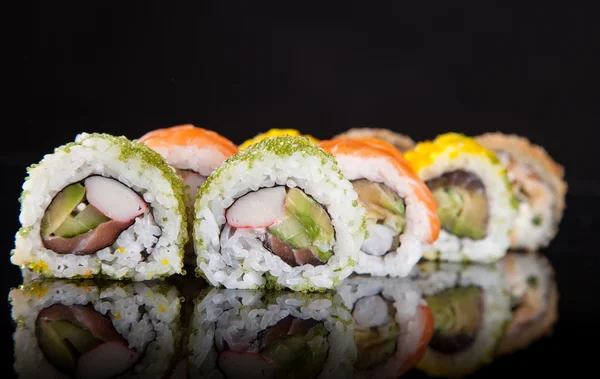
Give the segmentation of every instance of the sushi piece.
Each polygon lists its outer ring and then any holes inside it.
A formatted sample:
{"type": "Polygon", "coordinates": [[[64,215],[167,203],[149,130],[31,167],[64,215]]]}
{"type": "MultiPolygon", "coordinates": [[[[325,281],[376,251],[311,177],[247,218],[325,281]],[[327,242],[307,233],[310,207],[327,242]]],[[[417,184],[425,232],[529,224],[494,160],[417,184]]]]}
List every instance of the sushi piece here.
{"type": "MultiPolygon", "coordinates": [[[[193,222],[194,204],[198,190],[210,174],[228,158],[238,152],[237,146],[224,137],[212,131],[186,124],[152,131],[142,136],[139,140],[161,155],[169,165],[175,168],[178,175],[183,179],[186,197],[186,206],[188,217],[189,233],[193,222]]],[[[186,248],[185,264],[190,265],[195,265],[195,256],[192,243],[186,248]]]]}
{"type": "Polygon", "coordinates": [[[23,268],[27,268],[45,277],[68,278],[84,278],[103,277],[113,279],[131,279],[137,281],[156,279],[182,273],[183,259],[183,246],[188,241],[183,182],[160,155],[141,143],[105,134],[83,134],[77,136],[75,141],[59,148],[52,154],[46,155],[41,162],[30,167],[22,189],[20,221],[22,226],[16,236],[16,244],[10,262],[23,268]]]}
{"type": "Polygon", "coordinates": [[[489,363],[493,360],[506,326],[511,319],[510,300],[502,271],[497,269],[494,265],[472,264],[468,265],[446,262],[424,262],[415,267],[411,277],[415,285],[434,315],[434,333],[424,354],[417,367],[429,376],[455,378],[468,376],[489,363]]]}
{"type": "Polygon", "coordinates": [[[345,305],[352,313],[354,325],[354,339],[357,349],[357,357],[354,378],[398,378],[413,368],[423,355],[433,334],[434,316],[410,280],[403,278],[387,278],[363,276],[352,276],[344,280],[337,290],[345,305]]]}
{"type": "Polygon", "coordinates": [[[512,319],[503,336],[498,351],[498,355],[506,355],[527,347],[534,342],[544,337],[552,335],[554,326],[558,319],[558,301],[559,295],[553,269],[548,260],[542,255],[538,253],[522,254],[511,252],[502,260],[500,264],[505,276],[511,298],[512,319]]]}
{"type": "Polygon", "coordinates": [[[414,148],[416,144],[413,139],[408,136],[398,133],[388,129],[378,128],[353,128],[336,135],[332,139],[345,138],[357,139],[372,138],[382,140],[391,144],[398,150],[403,153],[414,148]]]}
{"type": "Polygon", "coordinates": [[[192,321],[192,335],[190,340],[188,365],[190,378],[336,378],[351,378],[356,355],[352,327],[352,317],[337,295],[331,293],[309,294],[287,291],[267,292],[259,290],[239,290],[213,289],[198,298],[192,321]]]}
{"type": "Polygon", "coordinates": [[[492,151],[485,148],[473,139],[457,133],[449,133],[437,137],[434,141],[421,142],[412,150],[405,154],[413,169],[430,189],[438,205],[437,211],[442,227],[439,237],[424,253],[424,258],[432,260],[437,259],[454,262],[471,262],[488,263],[496,261],[505,255],[510,245],[510,235],[517,213],[517,202],[511,191],[511,187],[505,169],[492,151]]]}
{"type": "Polygon", "coordinates": [[[181,333],[179,293],[175,287],[164,282],[154,281],[125,283],[99,284],[89,280],[69,281],[63,279],[49,280],[45,279],[10,291],[9,298],[12,308],[12,318],[16,325],[14,336],[15,351],[14,369],[20,378],[98,378],[158,378],[170,373],[180,348],[181,333]]]}
{"type": "Polygon", "coordinates": [[[307,138],[312,142],[316,144],[320,141],[312,136],[303,134],[297,130],[293,129],[280,129],[274,128],[267,131],[268,132],[261,133],[248,140],[244,141],[239,147],[240,150],[244,150],[250,146],[268,138],[280,136],[288,136],[292,137],[303,136],[307,138]]]}
{"type": "Polygon", "coordinates": [[[303,137],[280,136],[264,140],[235,155],[213,172],[199,192],[195,208],[194,238],[197,257],[197,272],[214,286],[223,286],[230,289],[254,289],[263,287],[288,288],[298,291],[313,291],[333,288],[351,273],[356,263],[361,245],[366,236],[365,208],[357,201],[358,196],[350,182],[344,178],[333,157],[303,137]]]}
{"type": "Polygon", "coordinates": [[[565,198],[568,186],[564,179],[564,167],[555,162],[542,147],[533,144],[525,138],[514,135],[507,135],[500,133],[487,133],[475,138],[479,143],[491,150],[495,151],[497,157],[507,170],[513,191],[519,201],[518,215],[511,236],[511,249],[523,249],[531,251],[546,247],[555,236],[562,218],[565,207],[565,198]]]}
{"type": "Polygon", "coordinates": [[[440,221],[436,212],[436,203],[429,189],[415,174],[400,152],[387,142],[374,139],[353,139],[342,138],[321,142],[319,146],[336,157],[339,166],[358,194],[359,200],[366,208],[367,228],[370,236],[363,242],[357,265],[353,268],[356,273],[382,276],[403,277],[409,274],[413,267],[422,258],[424,248],[436,240],[440,232],[440,221]]]}

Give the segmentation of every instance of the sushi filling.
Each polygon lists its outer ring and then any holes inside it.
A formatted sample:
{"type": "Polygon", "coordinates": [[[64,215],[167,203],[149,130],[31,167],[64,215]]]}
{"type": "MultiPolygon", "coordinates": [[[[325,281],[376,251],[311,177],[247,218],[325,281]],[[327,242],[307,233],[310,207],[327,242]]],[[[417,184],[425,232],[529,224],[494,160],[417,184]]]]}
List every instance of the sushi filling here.
{"type": "Polygon", "coordinates": [[[44,246],[56,253],[83,255],[92,254],[115,243],[120,234],[131,226],[137,218],[147,216],[152,217],[151,209],[145,201],[134,191],[115,179],[94,175],[80,182],[67,186],[56,195],[46,210],[41,222],[40,232],[44,246]]]}
{"type": "Polygon", "coordinates": [[[475,342],[478,332],[482,328],[484,309],[483,289],[475,286],[470,286],[466,287],[452,288],[443,291],[435,295],[424,298],[434,315],[434,333],[429,343],[429,347],[443,354],[456,354],[465,351],[475,342]]]}
{"type": "Polygon", "coordinates": [[[129,348],[128,343],[122,336],[117,333],[109,319],[91,308],[80,305],[67,306],[62,304],[56,304],[42,310],[39,314],[35,324],[35,331],[38,345],[47,361],[62,373],[72,377],[81,378],[89,377],[100,378],[110,378],[124,373],[132,368],[140,358],[140,353],[133,348],[129,348]]]}
{"type": "Polygon", "coordinates": [[[427,181],[427,185],[438,204],[438,214],[442,228],[448,232],[461,238],[467,238],[478,240],[485,238],[489,215],[489,206],[485,188],[480,179],[473,174],[460,170],[449,172],[437,178],[427,181]]]}
{"type": "Polygon", "coordinates": [[[281,258],[284,262],[293,267],[308,264],[315,266],[325,264],[333,254],[333,247],[335,240],[335,235],[330,216],[324,208],[311,197],[298,188],[290,188],[283,186],[265,188],[247,194],[236,200],[226,212],[227,227],[231,235],[235,234],[238,229],[255,239],[259,239],[267,250],[281,258]]]}
{"type": "Polygon", "coordinates": [[[226,378],[274,378],[278,377],[301,378],[315,378],[322,370],[327,357],[329,346],[327,338],[327,331],[321,322],[311,319],[304,320],[291,316],[287,316],[276,324],[259,333],[258,338],[242,351],[230,349],[226,342],[218,357],[218,367],[226,378]]]}
{"type": "Polygon", "coordinates": [[[369,238],[364,241],[361,250],[368,254],[376,256],[382,256],[391,251],[397,250],[400,244],[400,236],[403,232],[406,224],[405,217],[405,202],[392,189],[382,183],[378,183],[363,179],[352,181],[353,187],[357,193],[360,201],[366,207],[367,229],[369,232],[369,238]]]}
{"type": "Polygon", "coordinates": [[[355,323],[354,338],[357,348],[357,359],[355,367],[359,370],[366,370],[377,366],[385,362],[393,356],[397,349],[397,342],[400,331],[395,319],[395,309],[392,302],[379,295],[374,295],[362,298],[356,302],[352,312],[353,318],[355,323]]]}

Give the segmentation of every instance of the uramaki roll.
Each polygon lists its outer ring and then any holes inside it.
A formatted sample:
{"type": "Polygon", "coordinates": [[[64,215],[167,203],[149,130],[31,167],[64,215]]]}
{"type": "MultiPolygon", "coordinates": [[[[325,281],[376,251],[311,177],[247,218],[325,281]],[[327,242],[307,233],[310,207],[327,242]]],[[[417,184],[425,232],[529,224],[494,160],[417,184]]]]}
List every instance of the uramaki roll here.
{"type": "Polygon", "coordinates": [[[289,288],[300,291],[309,291],[333,288],[351,273],[358,259],[358,253],[366,235],[365,209],[358,201],[358,195],[338,167],[334,158],[304,137],[279,136],[266,139],[233,156],[212,173],[199,192],[195,208],[194,238],[198,273],[206,278],[212,285],[241,289],[269,286],[289,288]]]}
{"type": "Polygon", "coordinates": [[[12,319],[17,323],[14,335],[14,369],[20,378],[115,378],[165,378],[171,371],[180,348],[181,334],[181,301],[177,289],[172,285],[158,281],[151,281],[131,283],[117,282],[99,284],[90,280],[73,281],[61,280],[40,280],[10,291],[9,298],[12,308],[12,319]]]}
{"type": "Polygon", "coordinates": [[[413,273],[412,280],[434,315],[434,334],[429,343],[428,348],[416,367],[425,372],[428,376],[454,378],[466,377],[486,365],[492,362],[507,324],[511,320],[510,300],[503,274],[495,265],[472,264],[468,265],[446,262],[425,262],[418,265],[413,273]]]}
{"type": "Polygon", "coordinates": [[[436,203],[429,189],[415,174],[400,152],[387,142],[375,139],[356,139],[341,138],[321,142],[319,146],[334,155],[345,177],[350,180],[361,202],[367,210],[367,229],[370,235],[363,243],[357,264],[354,269],[356,273],[383,276],[403,277],[409,274],[416,263],[421,259],[425,247],[437,239],[440,231],[440,222],[436,212],[436,203]]]}
{"type": "MultiPolygon", "coordinates": [[[[238,152],[237,146],[227,139],[215,132],[188,124],[150,131],[138,140],[145,144],[158,153],[166,160],[169,165],[175,168],[178,175],[183,179],[186,195],[186,206],[188,213],[188,221],[190,228],[193,222],[194,204],[198,190],[210,174],[228,158],[238,152]]],[[[186,264],[195,265],[195,257],[192,244],[186,251],[186,264]]]]}
{"type": "Polygon", "coordinates": [[[354,378],[398,378],[413,368],[422,357],[434,332],[434,316],[412,282],[405,278],[388,278],[354,275],[344,280],[336,289],[347,307],[352,313],[354,325],[354,340],[357,350],[357,357],[354,378]]]}
{"type": "Polygon", "coordinates": [[[213,289],[197,298],[192,319],[192,331],[188,348],[189,378],[282,378],[286,377],[301,378],[351,378],[356,356],[356,348],[353,340],[352,317],[338,296],[330,292],[306,294],[288,291],[241,290],[213,289]]]}
{"type": "Polygon", "coordinates": [[[504,273],[511,299],[512,319],[508,325],[500,343],[497,355],[506,355],[527,347],[536,341],[553,333],[554,326],[558,319],[558,290],[554,275],[554,271],[547,258],[538,253],[531,253],[523,254],[511,252],[499,263],[504,273]]]}
{"type": "Polygon", "coordinates": [[[413,169],[423,181],[427,184],[438,204],[437,211],[442,227],[439,238],[424,253],[425,258],[459,262],[464,261],[487,263],[498,260],[505,255],[510,245],[510,235],[516,215],[517,202],[511,191],[511,187],[504,167],[498,160],[493,152],[485,148],[473,139],[457,133],[449,133],[437,137],[435,140],[420,143],[412,150],[405,154],[413,169]]]}
{"type": "Polygon", "coordinates": [[[30,167],[22,190],[20,220],[22,227],[16,235],[16,245],[11,258],[12,263],[47,277],[78,278],[107,277],[113,279],[149,280],[181,273],[183,264],[183,246],[188,241],[183,182],[160,155],[141,143],[105,134],[82,134],[77,136],[76,141],[59,148],[52,154],[46,155],[41,162],[30,167]]]}
{"type": "Polygon", "coordinates": [[[506,167],[513,191],[519,201],[518,215],[511,236],[511,249],[524,249],[532,251],[547,246],[556,235],[565,207],[565,198],[568,186],[564,179],[564,167],[553,160],[544,148],[532,143],[524,137],[499,133],[487,133],[475,138],[479,143],[494,151],[502,164],[506,167]]]}
{"type": "Polygon", "coordinates": [[[345,138],[357,139],[372,138],[382,140],[391,144],[398,150],[403,153],[414,148],[416,144],[413,139],[408,136],[398,133],[388,129],[380,128],[353,128],[336,135],[332,139],[345,138]]]}

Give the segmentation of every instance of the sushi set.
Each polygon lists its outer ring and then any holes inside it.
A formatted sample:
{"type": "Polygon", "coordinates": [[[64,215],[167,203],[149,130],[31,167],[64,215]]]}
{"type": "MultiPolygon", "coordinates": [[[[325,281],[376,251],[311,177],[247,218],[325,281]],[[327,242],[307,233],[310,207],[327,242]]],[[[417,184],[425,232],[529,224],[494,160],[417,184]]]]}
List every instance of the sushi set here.
{"type": "Polygon", "coordinates": [[[20,377],[93,378],[132,377],[189,378],[318,377],[400,377],[414,368],[432,377],[465,377],[501,356],[517,351],[551,333],[557,318],[558,293],[551,264],[539,250],[548,246],[556,235],[564,212],[567,187],[563,169],[543,148],[519,136],[492,132],[473,137],[451,132],[421,143],[387,129],[352,129],[324,141],[291,129],[272,129],[238,145],[216,132],[191,125],[181,125],[152,131],[136,139],[97,133],[83,133],[28,168],[21,198],[20,227],[10,261],[21,268],[24,283],[9,293],[15,330],[15,370],[20,377]]]}

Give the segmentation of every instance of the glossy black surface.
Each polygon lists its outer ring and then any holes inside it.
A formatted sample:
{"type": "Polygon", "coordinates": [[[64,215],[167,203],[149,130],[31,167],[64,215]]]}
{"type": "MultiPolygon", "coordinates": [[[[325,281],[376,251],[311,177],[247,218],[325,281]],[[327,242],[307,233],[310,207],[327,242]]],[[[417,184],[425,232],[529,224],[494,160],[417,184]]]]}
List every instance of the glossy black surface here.
{"type": "MultiPolygon", "coordinates": [[[[171,4],[160,7],[152,5],[80,3],[76,6],[41,1],[16,3],[5,14],[10,31],[4,34],[8,68],[3,71],[3,87],[10,98],[3,112],[6,135],[0,154],[3,208],[1,249],[6,254],[0,279],[5,294],[20,283],[20,273],[7,261],[18,225],[18,198],[26,167],[83,131],[109,132],[135,138],[152,129],[188,122],[216,130],[238,143],[269,127],[294,127],[324,139],[353,126],[387,127],[421,140],[449,131],[477,134],[496,130],[519,133],[544,146],[557,161],[565,165],[569,191],[566,213],[558,235],[545,252],[554,266],[560,293],[559,318],[553,337],[534,344],[525,350],[502,358],[475,374],[482,377],[556,373],[568,369],[573,376],[595,369],[598,303],[596,293],[599,262],[597,247],[598,211],[597,139],[593,130],[600,119],[594,94],[598,85],[597,23],[595,11],[563,3],[492,4],[479,2],[470,6],[448,2],[391,2],[385,5],[363,4],[312,8],[305,4],[278,6],[216,2],[195,2],[193,7],[171,4]]],[[[2,350],[13,350],[9,302],[2,307],[2,350]]],[[[10,354],[5,354],[2,373],[11,373],[13,364],[10,354]]]]}

